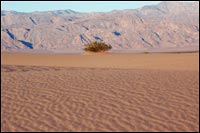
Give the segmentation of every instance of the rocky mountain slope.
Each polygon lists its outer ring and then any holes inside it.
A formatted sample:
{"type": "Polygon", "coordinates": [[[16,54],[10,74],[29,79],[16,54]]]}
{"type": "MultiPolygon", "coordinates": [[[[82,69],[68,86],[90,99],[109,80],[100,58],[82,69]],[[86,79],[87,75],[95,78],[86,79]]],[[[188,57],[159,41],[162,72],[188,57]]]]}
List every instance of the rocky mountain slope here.
{"type": "Polygon", "coordinates": [[[138,50],[175,47],[186,47],[199,46],[199,2],[162,2],[157,5],[147,6],[138,9],[120,10],[116,10],[104,13],[105,12],[83,13],[77,12],[70,10],[62,10],[42,12],[23,13],[12,11],[1,11],[1,51],[18,50],[43,50],[47,51],[66,50],[82,50],[85,43],[92,41],[103,41],[113,46],[113,50],[138,50]]]}

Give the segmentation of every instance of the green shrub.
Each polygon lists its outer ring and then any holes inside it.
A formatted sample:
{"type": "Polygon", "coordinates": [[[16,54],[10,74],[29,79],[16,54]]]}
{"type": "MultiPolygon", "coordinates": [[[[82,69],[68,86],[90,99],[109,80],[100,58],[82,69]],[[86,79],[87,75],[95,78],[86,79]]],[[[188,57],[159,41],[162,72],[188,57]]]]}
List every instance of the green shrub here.
{"type": "Polygon", "coordinates": [[[98,52],[107,51],[111,49],[113,47],[110,45],[108,45],[103,42],[99,42],[95,41],[96,42],[91,42],[87,44],[85,44],[85,48],[84,49],[85,51],[98,52]]]}

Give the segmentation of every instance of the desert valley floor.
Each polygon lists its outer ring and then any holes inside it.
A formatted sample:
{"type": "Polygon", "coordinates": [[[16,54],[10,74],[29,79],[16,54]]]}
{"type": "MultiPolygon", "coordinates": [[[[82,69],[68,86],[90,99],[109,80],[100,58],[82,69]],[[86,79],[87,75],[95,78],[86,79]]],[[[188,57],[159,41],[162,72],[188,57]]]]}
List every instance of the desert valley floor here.
{"type": "Polygon", "coordinates": [[[38,54],[16,53],[8,53],[2,52],[1,58],[1,131],[95,131],[194,131],[199,132],[199,53],[163,53],[141,54],[85,54],[79,55],[55,54],[38,54]]]}

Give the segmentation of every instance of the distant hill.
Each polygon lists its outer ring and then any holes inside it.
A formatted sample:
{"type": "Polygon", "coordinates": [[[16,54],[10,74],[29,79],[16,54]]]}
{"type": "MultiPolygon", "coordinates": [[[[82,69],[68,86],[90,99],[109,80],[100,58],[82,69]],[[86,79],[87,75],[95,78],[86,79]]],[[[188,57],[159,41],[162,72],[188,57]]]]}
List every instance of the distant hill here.
{"type": "Polygon", "coordinates": [[[77,50],[82,50],[84,44],[90,41],[103,41],[113,46],[113,50],[139,50],[154,49],[188,47],[199,46],[199,2],[162,2],[157,5],[147,6],[138,9],[116,10],[105,13],[104,12],[84,13],[77,12],[70,10],[63,10],[40,12],[24,13],[12,11],[1,11],[1,50],[3,51],[22,50],[27,51],[35,50],[54,51],[58,50],[69,51],[70,49],[77,50]]]}

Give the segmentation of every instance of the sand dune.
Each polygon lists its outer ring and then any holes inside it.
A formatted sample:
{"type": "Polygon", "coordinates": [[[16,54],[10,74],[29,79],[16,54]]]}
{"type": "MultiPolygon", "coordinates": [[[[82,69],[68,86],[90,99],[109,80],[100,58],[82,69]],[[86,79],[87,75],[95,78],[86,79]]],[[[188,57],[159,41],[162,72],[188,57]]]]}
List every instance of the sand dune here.
{"type": "Polygon", "coordinates": [[[199,70],[199,53],[162,53],[140,54],[115,54],[111,53],[103,54],[68,54],[42,54],[20,53],[8,53],[4,52],[6,53],[1,53],[1,56],[2,64],[12,65],[16,65],[45,66],[56,66],[75,67],[106,68],[123,68],[128,69],[126,68],[137,69],[149,69],[164,70],[168,69],[173,70],[199,70]]]}
{"type": "MultiPolygon", "coordinates": [[[[109,54],[101,57],[98,55],[70,55],[72,60],[66,55],[66,62],[61,61],[55,56],[52,62],[51,58],[46,55],[48,60],[45,62],[45,57],[38,58],[38,64],[34,64],[38,55],[33,55],[36,57],[29,59],[16,54],[15,59],[22,59],[20,60],[15,60],[8,56],[3,55],[1,70],[1,105],[2,109],[1,114],[1,131],[69,131],[162,131],[199,131],[199,73],[197,61],[199,54],[172,54],[160,54],[156,57],[154,54],[142,55],[133,55],[129,57],[124,54],[120,56],[126,56],[124,63],[137,61],[137,65],[129,63],[127,64],[117,64],[117,62],[122,63],[124,57],[114,58],[119,61],[109,62],[114,55],[109,54]],[[44,62],[50,65],[56,65],[54,66],[39,66],[44,62]],[[165,61],[172,65],[168,67],[164,66],[165,61]],[[60,62],[64,62],[61,67],[56,66],[60,62]],[[143,59],[140,64],[137,58],[143,59]],[[78,61],[74,59],[82,56],[78,61]],[[94,68],[86,68],[91,65],[94,68]],[[83,63],[81,67],[76,66],[83,63]],[[89,59],[95,62],[88,62],[89,59]],[[105,64],[98,64],[99,61],[105,64]],[[169,62],[174,60],[176,62],[169,62]],[[21,63],[24,65],[19,65],[21,63]]],[[[61,57],[64,55],[56,55],[61,57]]]]}

